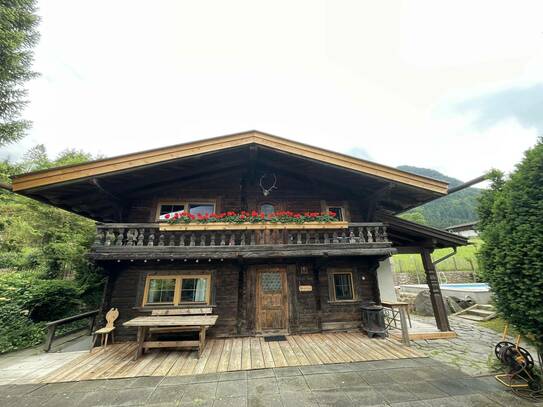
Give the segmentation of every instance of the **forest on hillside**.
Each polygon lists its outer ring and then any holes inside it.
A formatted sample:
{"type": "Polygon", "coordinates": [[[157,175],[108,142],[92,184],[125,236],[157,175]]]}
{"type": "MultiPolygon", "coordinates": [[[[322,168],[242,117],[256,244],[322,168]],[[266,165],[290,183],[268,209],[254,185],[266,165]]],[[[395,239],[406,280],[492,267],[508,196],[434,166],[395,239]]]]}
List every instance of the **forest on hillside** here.
{"type": "MultiPolygon", "coordinates": [[[[441,198],[418,207],[406,212],[401,216],[407,219],[435,227],[442,228],[454,225],[478,220],[477,209],[478,198],[483,190],[472,187],[457,192],[445,197],[441,198]]],[[[449,187],[454,187],[463,183],[463,181],[445,175],[435,170],[431,169],[412,166],[403,165],[396,168],[401,170],[444,181],[449,183],[449,187]]]]}
{"type": "MultiPolygon", "coordinates": [[[[38,344],[44,339],[45,322],[70,316],[97,307],[101,298],[102,286],[102,274],[87,258],[87,252],[94,239],[95,229],[93,221],[13,193],[0,188],[0,354],[38,344]]],[[[10,175],[87,161],[96,157],[77,150],[66,150],[51,159],[43,145],[38,145],[26,153],[19,162],[0,161],[0,183],[10,184],[10,175]]],[[[64,326],[59,332],[76,328],[88,321],[78,321],[72,324],[64,326]]]]}

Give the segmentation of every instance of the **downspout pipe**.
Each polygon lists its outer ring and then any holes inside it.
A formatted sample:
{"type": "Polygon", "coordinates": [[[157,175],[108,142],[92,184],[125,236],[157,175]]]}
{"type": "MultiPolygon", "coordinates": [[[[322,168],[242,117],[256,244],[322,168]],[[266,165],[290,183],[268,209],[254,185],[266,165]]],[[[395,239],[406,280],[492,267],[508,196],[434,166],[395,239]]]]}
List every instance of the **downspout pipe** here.
{"type": "Polygon", "coordinates": [[[453,247],[453,252],[449,253],[441,258],[438,259],[434,261],[432,261],[432,263],[434,266],[443,261],[453,256],[457,253],[457,246],[453,247]]]}
{"type": "Polygon", "coordinates": [[[449,188],[447,192],[449,194],[462,190],[479,183],[484,181],[487,180],[487,175],[483,175],[464,183],[452,188],[449,188]]]}

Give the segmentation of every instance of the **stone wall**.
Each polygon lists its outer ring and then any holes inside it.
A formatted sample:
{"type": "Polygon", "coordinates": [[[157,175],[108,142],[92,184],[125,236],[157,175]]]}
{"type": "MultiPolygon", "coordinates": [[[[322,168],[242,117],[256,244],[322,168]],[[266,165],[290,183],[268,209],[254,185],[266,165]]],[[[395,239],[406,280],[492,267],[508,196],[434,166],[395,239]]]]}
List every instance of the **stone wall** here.
{"type": "MultiPolygon", "coordinates": [[[[448,271],[446,272],[438,272],[438,275],[440,282],[445,283],[443,275],[445,276],[447,283],[474,283],[474,273],[470,271],[448,271]]],[[[424,272],[418,272],[418,279],[416,273],[407,273],[393,272],[394,285],[409,284],[420,284],[426,284],[426,277],[424,272]]]]}

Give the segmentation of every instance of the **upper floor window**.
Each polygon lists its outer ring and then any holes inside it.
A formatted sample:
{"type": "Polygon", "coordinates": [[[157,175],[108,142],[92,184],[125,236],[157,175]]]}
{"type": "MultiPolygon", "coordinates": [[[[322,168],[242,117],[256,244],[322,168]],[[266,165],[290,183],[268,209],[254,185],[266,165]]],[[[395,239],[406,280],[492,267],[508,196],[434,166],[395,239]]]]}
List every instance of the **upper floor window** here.
{"type": "Polygon", "coordinates": [[[143,305],[178,305],[196,303],[209,304],[210,294],[210,275],[178,275],[158,276],[154,275],[152,276],[147,276],[144,293],[143,305]]]}
{"type": "Polygon", "coordinates": [[[328,211],[336,214],[336,218],[340,221],[344,221],[345,219],[345,211],[343,207],[336,206],[334,207],[328,207],[328,211]]]}
{"type": "Polygon", "coordinates": [[[275,209],[274,205],[267,203],[260,205],[260,213],[262,213],[266,215],[266,217],[270,216],[271,214],[275,213],[275,209]]]}
{"type": "Polygon", "coordinates": [[[179,212],[184,211],[185,207],[183,204],[171,204],[167,203],[169,204],[161,204],[159,207],[159,216],[174,212],[179,212]]]}
{"type": "Polygon", "coordinates": [[[186,212],[192,214],[196,216],[199,214],[203,215],[207,214],[211,214],[215,212],[215,202],[209,201],[201,201],[188,201],[166,202],[160,202],[157,209],[157,219],[160,219],[164,215],[176,212],[186,212]]]}
{"type": "Polygon", "coordinates": [[[202,214],[200,215],[210,214],[214,213],[215,209],[215,205],[212,203],[189,203],[188,207],[189,209],[188,213],[195,215],[202,214]]]}

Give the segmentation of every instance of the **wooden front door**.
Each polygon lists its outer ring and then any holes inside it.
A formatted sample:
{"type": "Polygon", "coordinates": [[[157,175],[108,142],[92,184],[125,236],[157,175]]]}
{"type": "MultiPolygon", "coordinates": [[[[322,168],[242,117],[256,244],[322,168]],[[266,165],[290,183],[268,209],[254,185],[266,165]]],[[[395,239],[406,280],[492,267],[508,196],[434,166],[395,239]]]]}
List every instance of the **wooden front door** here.
{"type": "Polygon", "coordinates": [[[286,269],[283,267],[263,266],[257,268],[256,295],[256,330],[260,333],[286,333],[288,328],[288,290],[286,276],[286,269]]]}

